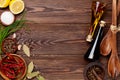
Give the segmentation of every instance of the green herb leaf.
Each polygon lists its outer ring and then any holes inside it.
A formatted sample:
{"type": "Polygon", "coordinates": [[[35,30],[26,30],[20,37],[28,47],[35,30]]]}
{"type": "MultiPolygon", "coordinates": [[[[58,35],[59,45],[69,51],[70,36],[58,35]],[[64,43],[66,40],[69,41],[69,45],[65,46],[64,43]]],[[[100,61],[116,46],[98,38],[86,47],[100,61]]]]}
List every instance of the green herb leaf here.
{"type": "Polygon", "coordinates": [[[45,78],[43,76],[39,75],[36,77],[38,80],[45,80],[45,78]]]}
{"type": "Polygon", "coordinates": [[[28,73],[32,73],[33,69],[34,69],[34,65],[33,62],[30,62],[28,66],[28,73]]]}
{"type": "Polygon", "coordinates": [[[28,73],[27,76],[28,79],[31,79],[39,75],[41,73],[38,71],[36,72],[28,73]]]}
{"type": "Polygon", "coordinates": [[[24,44],[23,45],[23,50],[25,54],[29,57],[30,57],[30,50],[28,46],[24,44]]]}

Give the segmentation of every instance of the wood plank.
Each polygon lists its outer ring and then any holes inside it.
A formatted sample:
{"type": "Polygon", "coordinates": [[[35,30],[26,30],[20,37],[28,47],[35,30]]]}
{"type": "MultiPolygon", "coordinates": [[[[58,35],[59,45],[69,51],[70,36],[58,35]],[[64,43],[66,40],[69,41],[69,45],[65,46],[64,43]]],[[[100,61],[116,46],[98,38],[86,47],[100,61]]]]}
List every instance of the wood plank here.
{"type": "Polygon", "coordinates": [[[25,43],[29,45],[30,45],[33,50],[34,54],[36,54],[40,52],[38,51],[42,52],[39,54],[65,54],[63,55],[68,54],[81,54],[85,53],[85,50],[88,44],[85,41],[85,37],[87,36],[83,35],[87,33],[87,30],[82,31],[84,30],[82,29],[87,29],[86,25],[87,27],[88,25],[71,24],[28,24],[29,30],[25,30],[19,31],[17,35],[18,35],[19,43],[25,43]],[[80,46],[83,45],[85,46],[80,46]]]}
{"type": "MultiPolygon", "coordinates": [[[[28,13],[27,18],[28,20],[33,21],[37,23],[90,23],[91,7],[91,2],[93,1],[89,0],[69,0],[71,1],[67,0],[66,1],[62,0],[57,0],[51,1],[47,0],[43,1],[45,0],[35,0],[34,2],[28,1],[26,0],[26,4],[28,13]]],[[[109,0],[105,0],[107,1],[102,0],[105,2],[107,2],[108,5],[106,9],[106,13],[104,17],[105,20],[110,21],[111,19],[106,15],[112,15],[110,13],[111,1],[109,0]]]]}

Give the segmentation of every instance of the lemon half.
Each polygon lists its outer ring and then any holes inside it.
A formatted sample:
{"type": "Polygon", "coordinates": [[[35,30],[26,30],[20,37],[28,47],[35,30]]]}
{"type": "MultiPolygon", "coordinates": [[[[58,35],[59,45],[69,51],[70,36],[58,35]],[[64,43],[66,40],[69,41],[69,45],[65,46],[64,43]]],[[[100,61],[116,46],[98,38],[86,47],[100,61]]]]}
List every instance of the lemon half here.
{"type": "Polygon", "coordinates": [[[0,0],[0,8],[5,8],[9,5],[10,1],[11,0],[0,0]]]}
{"type": "Polygon", "coordinates": [[[21,0],[12,0],[9,5],[9,7],[10,11],[14,14],[18,14],[22,12],[24,10],[25,6],[24,2],[21,0]]]}

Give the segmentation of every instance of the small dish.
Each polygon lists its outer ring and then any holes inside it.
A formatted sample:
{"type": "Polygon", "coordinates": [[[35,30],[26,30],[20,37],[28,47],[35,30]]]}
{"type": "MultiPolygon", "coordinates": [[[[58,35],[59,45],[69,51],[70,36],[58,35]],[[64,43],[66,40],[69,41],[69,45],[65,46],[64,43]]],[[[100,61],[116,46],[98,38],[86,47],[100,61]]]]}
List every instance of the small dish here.
{"type": "Polygon", "coordinates": [[[15,53],[17,50],[17,46],[18,46],[16,42],[16,39],[8,38],[7,38],[3,40],[2,45],[2,51],[5,53],[15,53]]]}

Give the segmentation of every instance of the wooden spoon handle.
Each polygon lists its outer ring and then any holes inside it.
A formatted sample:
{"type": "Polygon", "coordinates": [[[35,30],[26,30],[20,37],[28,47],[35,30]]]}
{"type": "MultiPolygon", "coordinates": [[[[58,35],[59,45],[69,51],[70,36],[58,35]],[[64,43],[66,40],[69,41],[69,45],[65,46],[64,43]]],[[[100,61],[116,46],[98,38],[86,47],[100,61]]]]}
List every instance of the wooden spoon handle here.
{"type": "Polygon", "coordinates": [[[112,25],[116,26],[117,24],[117,0],[112,0],[112,25]]]}
{"type": "Polygon", "coordinates": [[[120,0],[118,0],[118,4],[117,11],[118,12],[117,15],[119,15],[120,13],[120,0]]]}

